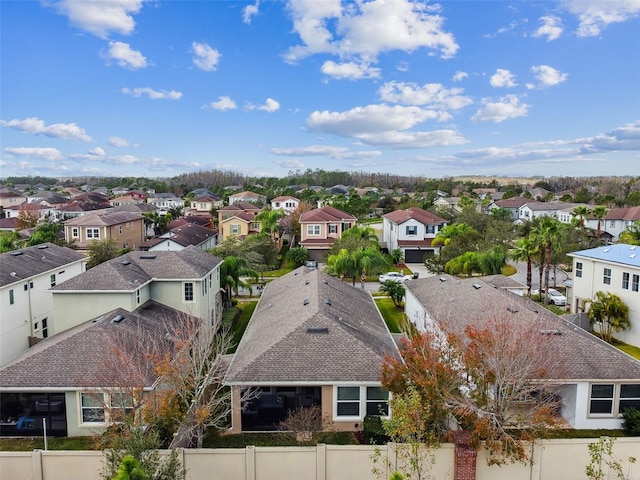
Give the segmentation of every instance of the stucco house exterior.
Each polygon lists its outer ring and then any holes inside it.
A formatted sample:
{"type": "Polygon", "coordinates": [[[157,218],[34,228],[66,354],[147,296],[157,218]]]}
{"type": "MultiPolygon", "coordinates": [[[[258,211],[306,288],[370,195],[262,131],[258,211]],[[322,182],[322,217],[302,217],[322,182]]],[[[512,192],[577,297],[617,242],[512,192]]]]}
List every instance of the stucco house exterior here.
{"type": "Polygon", "coordinates": [[[255,215],[243,212],[239,212],[234,215],[227,217],[219,223],[219,233],[222,242],[232,237],[237,237],[242,239],[249,235],[259,233],[261,227],[260,222],[255,220],[255,215]]]}
{"type": "Polygon", "coordinates": [[[118,308],[131,312],[149,300],[154,300],[182,312],[214,323],[218,322],[221,314],[220,281],[220,259],[196,247],[189,247],[179,251],[160,251],[154,252],[134,251],[103,263],[70,280],[51,288],[56,316],[59,320],[56,324],[57,333],[118,308]]]}
{"type": "Polygon", "coordinates": [[[410,321],[421,331],[432,329],[466,338],[466,326],[481,326],[492,318],[508,316],[510,324],[530,333],[531,325],[540,325],[540,333],[557,353],[562,370],[552,372],[553,391],[561,401],[560,414],[571,427],[578,429],[617,429],[622,427],[621,410],[628,407],[640,408],[640,362],[632,357],[558,316],[527,298],[512,293],[505,289],[497,288],[479,278],[462,279],[446,275],[405,281],[406,295],[405,311],[410,321]]]}
{"type": "Polygon", "coordinates": [[[337,239],[341,238],[343,233],[354,226],[357,222],[357,218],[353,215],[342,211],[331,206],[325,206],[303,213],[300,217],[299,221],[301,229],[301,239],[299,244],[307,249],[312,260],[324,260],[324,258],[337,239]]]}
{"type": "Polygon", "coordinates": [[[381,387],[381,368],[385,355],[399,360],[400,353],[394,340],[369,293],[315,269],[301,267],[267,284],[237,349],[231,360],[223,383],[231,386],[233,403],[232,432],[271,430],[291,411],[303,407],[319,406],[336,430],[361,430],[365,414],[389,416],[389,393],[381,387]],[[247,403],[240,400],[244,389],[255,389],[260,392],[260,397],[247,403]]]}
{"type": "Polygon", "coordinates": [[[137,248],[145,239],[145,231],[144,218],[140,213],[130,212],[113,212],[100,214],[89,214],[68,220],[64,222],[65,241],[72,243],[78,248],[87,249],[92,241],[110,238],[114,240],[118,248],[137,248]]]}
{"type": "Polygon", "coordinates": [[[530,201],[530,200],[523,197],[514,197],[506,199],[501,199],[494,201],[487,206],[486,210],[489,212],[494,209],[502,209],[507,210],[510,214],[512,220],[515,221],[519,219],[519,209],[524,205],[530,201]]]}
{"type": "Polygon", "coordinates": [[[153,338],[155,347],[163,346],[170,352],[170,338],[166,334],[185,320],[179,311],[150,300],[133,311],[119,308],[87,321],[53,337],[49,337],[0,368],[0,436],[44,436],[44,421],[48,436],[91,436],[102,432],[115,420],[109,416],[118,411],[122,397],[129,394],[134,386],[148,393],[156,388],[161,380],[153,371],[142,344],[144,338],[153,338]],[[127,367],[136,372],[148,372],[133,385],[130,378],[123,378],[124,367],[115,367],[112,348],[120,348],[126,351],[127,367]]]}
{"type": "Polygon", "coordinates": [[[7,188],[0,188],[0,207],[6,209],[12,207],[16,207],[27,201],[27,196],[16,190],[7,188]]]}
{"type": "Polygon", "coordinates": [[[198,248],[205,251],[214,248],[217,243],[217,232],[209,228],[206,228],[193,223],[185,223],[185,224],[174,228],[159,236],[146,241],[140,247],[141,250],[152,251],[179,251],[191,246],[198,248]]]}
{"type": "Polygon", "coordinates": [[[287,214],[294,212],[298,207],[300,203],[300,200],[294,197],[290,196],[279,196],[271,199],[271,210],[283,210],[287,214]]]}
{"type": "Polygon", "coordinates": [[[596,292],[601,291],[616,294],[629,308],[629,317],[631,324],[631,329],[627,331],[616,332],[613,336],[626,343],[640,347],[640,246],[621,244],[615,244],[569,253],[573,266],[572,271],[573,275],[571,287],[566,290],[572,314],[588,311],[589,306],[588,301],[594,299],[596,292]]]}
{"type": "Polygon", "coordinates": [[[189,206],[189,211],[186,213],[191,215],[206,214],[206,215],[210,214],[212,209],[219,208],[223,206],[223,201],[219,197],[205,194],[206,195],[200,195],[191,199],[188,204],[189,206]]]}
{"type": "Polygon", "coordinates": [[[7,363],[41,339],[49,337],[56,332],[56,319],[52,295],[48,290],[59,283],[83,273],[86,268],[86,257],[77,251],[50,243],[46,243],[6,253],[0,254],[0,365],[7,363]]]}
{"type": "Polygon", "coordinates": [[[447,225],[447,221],[433,214],[418,207],[411,207],[404,210],[396,210],[383,216],[383,245],[390,251],[397,249],[402,249],[406,263],[423,263],[426,256],[437,253],[440,247],[431,245],[433,240],[439,231],[447,225]]]}
{"type": "MultiPolygon", "coordinates": [[[[640,221],[640,206],[633,207],[615,208],[608,211],[605,217],[600,222],[600,228],[601,232],[606,232],[612,236],[612,241],[617,241],[620,234],[637,221],[640,221]]],[[[593,230],[597,230],[598,223],[598,219],[592,218],[588,219],[587,226],[593,230]]]]}

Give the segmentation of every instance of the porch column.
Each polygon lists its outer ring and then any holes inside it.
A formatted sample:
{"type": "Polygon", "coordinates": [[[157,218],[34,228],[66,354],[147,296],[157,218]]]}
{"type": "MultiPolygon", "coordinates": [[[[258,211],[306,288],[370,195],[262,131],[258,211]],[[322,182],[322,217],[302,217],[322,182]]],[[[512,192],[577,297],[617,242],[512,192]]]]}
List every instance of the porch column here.
{"type": "Polygon", "coordinates": [[[455,447],[454,480],[476,480],[476,468],[477,452],[471,444],[471,437],[469,433],[459,430],[454,433],[454,439],[455,447]]]}
{"type": "Polygon", "coordinates": [[[231,386],[231,433],[238,434],[236,433],[241,433],[242,429],[241,406],[241,387],[237,386],[231,386]]]}

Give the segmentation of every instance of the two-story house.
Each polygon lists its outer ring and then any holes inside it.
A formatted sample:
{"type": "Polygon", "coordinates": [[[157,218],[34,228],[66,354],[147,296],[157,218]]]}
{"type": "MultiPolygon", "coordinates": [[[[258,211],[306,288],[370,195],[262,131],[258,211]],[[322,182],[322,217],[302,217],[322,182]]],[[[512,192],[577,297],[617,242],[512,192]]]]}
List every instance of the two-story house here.
{"type": "Polygon", "coordinates": [[[162,215],[166,214],[169,210],[173,209],[182,208],[186,205],[183,199],[173,194],[169,193],[157,193],[159,194],[150,195],[147,199],[147,203],[156,206],[158,209],[158,213],[162,215]]]}
{"type": "Polygon", "coordinates": [[[219,208],[223,206],[223,201],[219,197],[212,195],[205,194],[194,197],[190,200],[189,205],[189,210],[187,213],[191,215],[210,215],[212,210],[219,208]]]}
{"type": "Polygon", "coordinates": [[[217,243],[217,232],[209,228],[206,228],[193,223],[189,223],[185,222],[183,225],[172,228],[167,232],[155,238],[150,239],[140,245],[140,250],[153,251],[179,251],[191,246],[198,248],[205,251],[214,248],[217,243]]]}
{"type": "Polygon", "coordinates": [[[446,220],[418,207],[413,207],[403,210],[396,210],[383,216],[383,241],[381,246],[391,251],[398,249],[402,250],[406,263],[423,263],[426,255],[432,255],[438,252],[440,247],[431,245],[433,240],[440,230],[448,224],[446,220]]]}
{"type": "Polygon", "coordinates": [[[300,203],[300,200],[294,197],[290,196],[279,196],[271,199],[271,210],[283,210],[287,215],[291,213],[297,209],[300,203]]]}
{"type": "Polygon", "coordinates": [[[630,330],[613,333],[617,339],[636,346],[640,346],[640,246],[621,244],[614,244],[601,247],[574,252],[567,254],[572,257],[573,269],[573,277],[571,287],[566,290],[572,313],[584,312],[589,310],[589,301],[594,299],[596,292],[601,291],[616,294],[629,308],[630,330]]]}
{"type": "MultiPolygon", "coordinates": [[[[633,207],[615,208],[607,212],[606,216],[600,220],[600,232],[606,232],[611,235],[613,241],[617,241],[620,234],[637,221],[640,221],[640,206],[633,207]]],[[[589,218],[587,226],[596,231],[599,219],[594,218],[589,218]]]]}
{"type": "Polygon", "coordinates": [[[12,207],[16,207],[27,201],[27,198],[28,197],[16,190],[7,188],[2,188],[0,191],[0,207],[6,209],[12,207]]]}
{"type": "Polygon", "coordinates": [[[242,192],[234,193],[228,197],[228,204],[233,205],[240,202],[247,202],[260,205],[264,205],[266,202],[266,196],[249,191],[244,191],[242,192]]]}
{"type": "Polygon", "coordinates": [[[39,339],[46,338],[55,332],[55,319],[52,294],[48,290],[59,283],[83,273],[86,268],[86,257],[77,251],[50,243],[41,244],[1,254],[0,259],[0,366],[27,349],[39,339]]]}
{"type": "Polygon", "coordinates": [[[514,222],[520,218],[519,209],[530,201],[530,200],[523,197],[512,197],[510,198],[497,200],[489,204],[486,209],[489,212],[494,209],[503,209],[509,212],[511,218],[514,222]]]}
{"type": "Polygon", "coordinates": [[[114,212],[101,214],[88,214],[68,220],[64,222],[65,241],[72,243],[80,249],[86,249],[92,241],[103,240],[109,238],[114,240],[118,248],[137,248],[145,239],[144,217],[140,213],[126,212],[114,212]]]}
{"type": "Polygon", "coordinates": [[[211,321],[213,323],[217,322],[221,313],[220,306],[220,284],[219,271],[221,260],[196,247],[189,247],[179,251],[158,251],[154,252],[134,251],[101,264],[72,279],[52,288],[54,308],[58,319],[57,326],[57,333],[118,308],[122,308],[131,312],[149,300],[153,300],[193,316],[211,321]]]}
{"type": "Polygon", "coordinates": [[[320,261],[324,261],[326,255],[337,239],[341,238],[343,233],[354,226],[357,222],[357,218],[353,215],[342,211],[331,206],[326,206],[302,213],[299,220],[301,231],[301,238],[300,245],[307,249],[312,260],[320,261]]]}
{"type": "Polygon", "coordinates": [[[262,211],[262,208],[250,202],[237,202],[232,205],[221,207],[218,211],[218,221],[219,239],[222,241],[233,236],[240,237],[244,237],[250,234],[260,232],[260,223],[255,221],[255,217],[262,211]]]}

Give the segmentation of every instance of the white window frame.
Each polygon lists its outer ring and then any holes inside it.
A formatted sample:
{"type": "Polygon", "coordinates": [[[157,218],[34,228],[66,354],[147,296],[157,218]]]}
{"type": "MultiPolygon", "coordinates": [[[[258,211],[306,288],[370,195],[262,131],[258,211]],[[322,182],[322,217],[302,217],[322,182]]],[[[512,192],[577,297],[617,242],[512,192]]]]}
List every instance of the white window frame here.
{"type": "Polygon", "coordinates": [[[79,236],[79,228],[77,227],[72,227],[72,231],[71,229],[72,234],[72,238],[78,238],[79,236]]]}
{"type": "Polygon", "coordinates": [[[195,289],[194,282],[183,282],[183,303],[194,303],[195,301],[195,289]],[[190,285],[190,296],[191,298],[189,300],[188,289],[190,285]]]}
{"type": "Polygon", "coordinates": [[[332,224],[330,224],[328,229],[328,233],[331,234],[337,234],[338,232],[338,225],[332,224]]]}
{"type": "Polygon", "coordinates": [[[56,274],[54,273],[50,275],[50,286],[53,287],[56,285],[56,274]]]}
{"type": "Polygon", "coordinates": [[[583,273],[583,263],[581,262],[576,262],[576,266],[575,275],[577,278],[581,278],[583,273]]]}
{"type": "Polygon", "coordinates": [[[105,425],[107,422],[106,412],[104,407],[105,405],[105,393],[89,392],[78,392],[78,398],[79,406],[78,410],[79,416],[79,425],[105,425]],[[97,418],[100,420],[92,421],[88,415],[85,421],[85,411],[89,412],[90,410],[102,411],[102,416],[98,413],[97,418]],[[102,396],[102,403],[95,397],[102,396]],[[85,406],[84,399],[87,398],[87,405],[85,406]]]}
{"type": "Polygon", "coordinates": [[[623,272],[622,279],[622,289],[628,290],[629,288],[630,280],[630,276],[629,272],[623,272]]]}
{"type": "Polygon", "coordinates": [[[418,234],[418,229],[417,225],[407,225],[405,229],[405,235],[410,236],[414,236],[418,234]]]}
{"type": "Polygon", "coordinates": [[[637,292],[640,290],[640,275],[636,274],[633,274],[632,277],[631,287],[632,291],[637,292]]]}
{"type": "Polygon", "coordinates": [[[233,224],[230,226],[230,230],[231,234],[236,235],[238,235],[240,232],[240,225],[238,224],[233,224]]]}
{"type": "Polygon", "coordinates": [[[610,268],[604,267],[603,270],[603,283],[606,285],[611,285],[612,277],[612,271],[610,268]]]}
{"type": "Polygon", "coordinates": [[[140,304],[141,300],[141,294],[140,289],[137,289],[136,292],[136,304],[140,304]]]}
{"type": "Polygon", "coordinates": [[[320,233],[321,229],[319,224],[310,224],[308,225],[307,226],[307,236],[320,236],[320,233]]]}
{"type": "Polygon", "coordinates": [[[600,383],[593,383],[589,385],[588,417],[593,418],[617,418],[621,416],[620,401],[629,401],[640,402],[640,396],[622,396],[623,386],[628,386],[632,385],[636,388],[640,388],[640,384],[636,383],[607,383],[604,382],[600,383]],[[591,405],[592,401],[611,401],[611,408],[609,412],[596,413],[592,413],[591,405]],[[593,397],[593,386],[603,386],[612,387],[612,396],[608,397],[593,397]]]}
{"type": "MultiPolygon", "coordinates": [[[[333,420],[337,422],[346,422],[363,421],[365,416],[367,416],[367,408],[368,404],[373,402],[380,403],[384,401],[382,400],[368,398],[369,388],[373,387],[377,389],[381,388],[381,385],[372,384],[370,385],[335,385],[333,389],[333,420]],[[358,403],[358,415],[338,415],[338,405],[341,403],[354,403],[358,403]],[[339,391],[343,388],[358,388],[358,399],[347,399],[339,400],[339,391]]],[[[380,416],[380,418],[387,419],[391,416],[390,405],[391,395],[388,391],[388,396],[387,401],[386,399],[388,415],[384,416],[380,416]]]]}
{"type": "Polygon", "coordinates": [[[86,234],[86,238],[89,239],[100,239],[100,229],[98,228],[87,228],[85,232],[86,234]]]}

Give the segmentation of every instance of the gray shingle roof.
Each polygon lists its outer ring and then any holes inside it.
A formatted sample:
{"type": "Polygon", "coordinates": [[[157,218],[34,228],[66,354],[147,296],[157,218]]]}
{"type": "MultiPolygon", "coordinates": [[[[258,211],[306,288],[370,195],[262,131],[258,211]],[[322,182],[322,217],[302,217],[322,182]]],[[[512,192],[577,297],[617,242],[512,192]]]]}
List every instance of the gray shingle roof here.
{"type": "Polygon", "coordinates": [[[69,248],[56,245],[51,242],[17,250],[12,252],[4,253],[0,255],[0,286],[3,287],[63,266],[87,258],[82,254],[69,248]]]}
{"type": "Polygon", "coordinates": [[[52,291],[85,291],[90,290],[111,291],[116,290],[131,291],[136,289],[141,285],[151,280],[174,279],[201,279],[220,263],[220,259],[196,247],[189,247],[179,251],[160,251],[156,252],[134,251],[101,264],[89,270],[54,287],[52,291]]]}
{"type": "Polygon", "coordinates": [[[140,213],[123,211],[123,212],[106,213],[101,215],[89,214],[65,221],[64,225],[76,225],[97,226],[101,225],[105,226],[116,225],[141,219],[143,218],[140,213]]]}
{"type": "MultiPolygon", "coordinates": [[[[139,341],[142,335],[149,336],[166,347],[168,344],[165,338],[166,329],[184,321],[184,314],[171,308],[149,300],[133,312],[117,309],[38,343],[0,369],[0,390],[39,388],[69,388],[116,387],[119,383],[118,373],[115,367],[112,381],[107,368],[108,361],[114,358],[108,351],[115,345],[127,350],[129,361],[141,362],[138,367],[146,369],[147,363],[141,350],[139,341]],[[120,315],[124,318],[118,323],[112,323],[112,319],[120,315]]],[[[150,387],[158,377],[149,369],[144,386],[150,387]]]]}
{"type": "Polygon", "coordinates": [[[267,285],[230,365],[225,381],[232,384],[288,383],[293,382],[315,382],[319,383],[379,381],[382,362],[385,355],[400,359],[398,350],[370,294],[363,290],[329,276],[316,269],[311,270],[301,267],[267,285]]]}
{"type": "Polygon", "coordinates": [[[495,288],[478,278],[460,279],[446,275],[441,275],[422,279],[406,281],[405,286],[427,310],[429,316],[444,330],[464,338],[467,325],[480,326],[491,318],[508,315],[515,328],[520,328],[524,331],[532,324],[540,324],[540,330],[549,331],[558,331],[558,335],[548,335],[548,340],[556,344],[554,351],[562,358],[563,372],[555,372],[558,380],[599,380],[636,379],[640,378],[640,362],[636,360],[591,334],[565,321],[560,317],[525,297],[521,297],[503,289],[495,288]]]}

